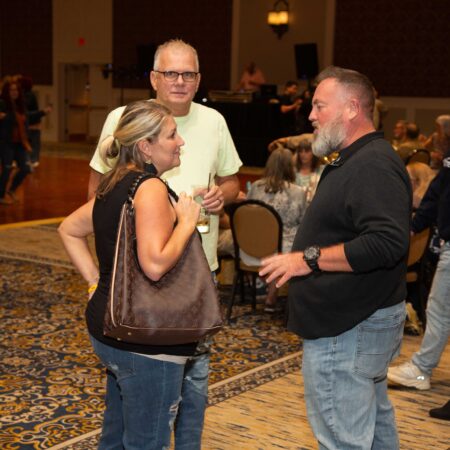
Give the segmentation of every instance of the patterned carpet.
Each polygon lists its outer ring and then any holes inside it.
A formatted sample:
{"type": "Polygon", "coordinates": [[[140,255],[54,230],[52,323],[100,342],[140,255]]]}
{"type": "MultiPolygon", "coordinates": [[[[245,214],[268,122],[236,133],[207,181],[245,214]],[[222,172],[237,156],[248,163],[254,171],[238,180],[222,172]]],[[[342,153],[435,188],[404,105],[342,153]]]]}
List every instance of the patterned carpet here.
{"type": "MultiPolygon", "coordinates": [[[[2,323],[0,334],[1,367],[0,378],[0,449],[47,449],[57,445],[60,449],[65,442],[100,428],[103,405],[103,371],[91,350],[84,324],[84,311],[86,300],[85,284],[71,267],[59,245],[55,226],[47,225],[0,231],[0,316],[2,323]]],[[[282,313],[271,317],[260,310],[253,315],[247,305],[236,307],[237,321],[216,336],[212,355],[210,383],[213,387],[210,397],[211,403],[216,403],[297,368],[299,364],[298,353],[300,345],[298,338],[284,330],[282,313]],[[235,376],[287,356],[284,360],[270,366],[254,375],[234,380],[235,376]]],[[[225,300],[230,291],[222,290],[221,295],[225,300]]],[[[86,444],[75,448],[93,448],[86,444]]]]}

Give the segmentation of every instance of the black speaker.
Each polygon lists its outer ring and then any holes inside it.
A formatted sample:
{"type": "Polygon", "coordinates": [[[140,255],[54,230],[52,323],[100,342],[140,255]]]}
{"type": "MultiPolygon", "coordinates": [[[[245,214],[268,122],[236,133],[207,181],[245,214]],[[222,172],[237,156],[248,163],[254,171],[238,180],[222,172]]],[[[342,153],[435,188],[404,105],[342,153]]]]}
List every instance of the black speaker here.
{"type": "Polygon", "coordinates": [[[147,77],[153,66],[154,55],[156,51],[156,44],[144,44],[142,45],[137,45],[136,49],[137,53],[137,67],[138,75],[143,77],[147,77]]]}
{"type": "Polygon", "coordinates": [[[317,43],[308,43],[304,44],[295,44],[295,55],[297,78],[300,79],[312,79],[316,77],[318,73],[318,66],[317,47],[317,43]]]}

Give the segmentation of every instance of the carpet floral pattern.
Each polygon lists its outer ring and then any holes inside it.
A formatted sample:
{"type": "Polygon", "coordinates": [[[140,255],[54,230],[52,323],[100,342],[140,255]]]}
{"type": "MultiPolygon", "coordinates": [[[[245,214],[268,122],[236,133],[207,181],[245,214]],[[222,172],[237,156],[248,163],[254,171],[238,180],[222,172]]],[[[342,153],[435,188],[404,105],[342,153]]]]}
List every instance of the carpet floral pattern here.
{"type": "MultiPolygon", "coordinates": [[[[0,373],[0,449],[46,449],[100,428],[103,408],[104,380],[102,369],[90,346],[84,322],[84,311],[86,300],[86,285],[77,273],[65,265],[30,261],[8,257],[0,257],[0,316],[2,325],[0,331],[1,368],[0,373]]],[[[237,321],[216,336],[212,357],[210,383],[215,383],[295,352],[299,351],[299,339],[284,330],[282,314],[272,317],[260,311],[253,315],[245,304],[234,309],[237,321]]],[[[220,401],[233,393],[231,389],[215,395],[214,402],[220,401]]],[[[229,295],[226,290],[221,297],[229,295]]]]}

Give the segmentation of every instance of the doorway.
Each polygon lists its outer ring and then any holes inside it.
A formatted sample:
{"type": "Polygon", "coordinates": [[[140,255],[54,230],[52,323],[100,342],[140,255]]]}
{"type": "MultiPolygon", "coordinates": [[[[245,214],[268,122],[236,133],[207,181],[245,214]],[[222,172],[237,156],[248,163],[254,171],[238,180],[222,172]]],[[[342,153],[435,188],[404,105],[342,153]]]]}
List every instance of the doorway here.
{"type": "Polygon", "coordinates": [[[101,73],[101,68],[104,64],[67,64],[61,64],[60,71],[60,79],[62,91],[62,117],[61,137],[64,142],[83,142],[92,143],[97,141],[101,131],[102,124],[106,117],[112,97],[112,86],[110,80],[106,80],[101,73]]]}

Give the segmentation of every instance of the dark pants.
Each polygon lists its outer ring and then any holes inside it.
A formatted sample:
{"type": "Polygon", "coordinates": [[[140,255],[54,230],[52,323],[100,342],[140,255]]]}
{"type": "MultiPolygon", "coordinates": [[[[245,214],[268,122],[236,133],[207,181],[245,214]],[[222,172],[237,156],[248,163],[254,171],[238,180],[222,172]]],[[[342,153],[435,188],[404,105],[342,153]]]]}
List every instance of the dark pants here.
{"type": "Polygon", "coordinates": [[[7,186],[10,176],[12,168],[12,164],[15,159],[16,162],[19,170],[18,170],[13,179],[10,189],[13,193],[31,171],[28,161],[28,156],[26,151],[21,144],[14,143],[12,144],[8,144],[3,144],[1,148],[0,155],[2,170],[0,177],[0,199],[5,196],[7,186]]]}
{"type": "Polygon", "coordinates": [[[41,130],[37,129],[29,129],[28,132],[29,141],[32,148],[32,152],[30,158],[32,163],[37,162],[39,161],[41,144],[41,130]]]}

